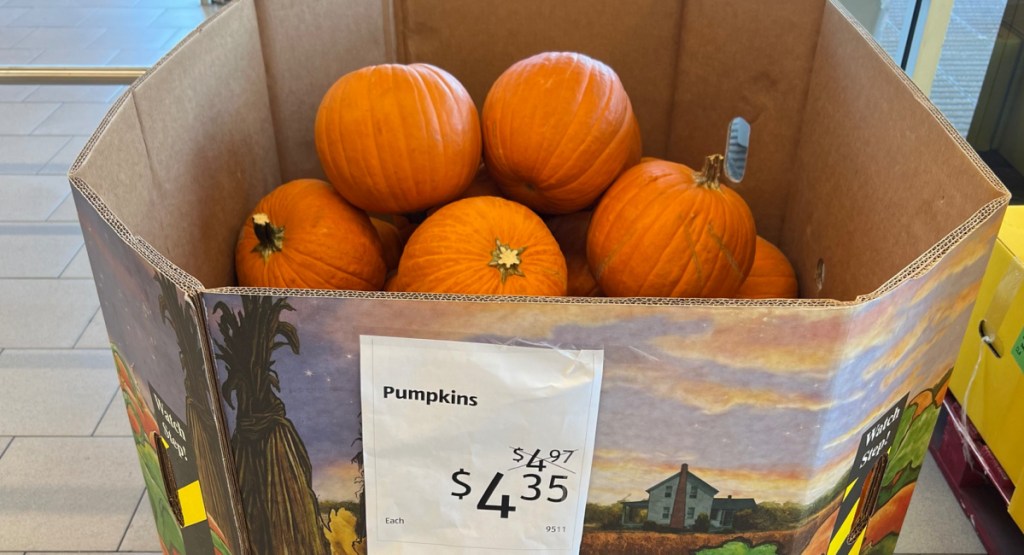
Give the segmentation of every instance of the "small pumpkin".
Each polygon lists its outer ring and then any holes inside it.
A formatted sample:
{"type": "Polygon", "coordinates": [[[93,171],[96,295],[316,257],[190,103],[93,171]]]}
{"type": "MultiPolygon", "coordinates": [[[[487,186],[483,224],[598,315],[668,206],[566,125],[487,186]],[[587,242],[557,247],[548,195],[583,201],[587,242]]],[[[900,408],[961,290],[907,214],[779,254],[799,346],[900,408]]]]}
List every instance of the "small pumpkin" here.
{"type": "Polygon", "coordinates": [[[463,85],[448,72],[429,64],[385,64],[362,68],[341,77],[323,97],[315,120],[315,140],[317,152],[326,175],[341,194],[353,204],[370,212],[403,213],[419,211],[454,199],[465,189],[475,175],[481,159],[481,136],[477,109],[463,85]]]}
{"type": "Polygon", "coordinates": [[[756,245],[754,261],[749,274],[736,293],[736,297],[748,299],[763,299],[772,298],[793,299],[798,297],[798,284],[794,270],[786,255],[772,243],[759,236],[756,240],[756,245]]]}
{"type": "Polygon", "coordinates": [[[586,243],[592,212],[582,211],[571,214],[551,217],[547,222],[549,228],[559,245],[566,260],[568,279],[567,295],[586,297],[601,296],[600,288],[590,269],[587,257],[586,243]]]}
{"type": "MultiPolygon", "coordinates": [[[[495,196],[502,197],[503,194],[497,183],[488,171],[485,165],[481,164],[476,175],[469,185],[455,200],[479,196],[495,196]]],[[[438,210],[441,206],[437,206],[428,210],[427,215],[431,215],[438,210]]]]}
{"type": "Polygon", "coordinates": [[[641,135],[628,95],[615,72],[606,64],[582,54],[565,52],[546,52],[524,59],[511,66],[496,80],[485,99],[482,115],[485,158],[488,168],[507,197],[542,213],[563,215],[589,207],[623,170],[637,163],[641,154],[641,135]]]}
{"type": "Polygon", "coordinates": [[[370,220],[379,236],[381,240],[386,267],[389,272],[397,268],[406,239],[397,225],[383,219],[371,216],[370,220]]]}
{"type": "Polygon", "coordinates": [[[588,237],[588,260],[601,289],[609,296],[704,297],[732,297],[746,278],[754,259],[756,232],[754,219],[748,206],[736,192],[722,183],[723,157],[717,155],[706,158],[702,171],[696,171],[684,165],[662,160],[651,160],[638,164],[621,175],[600,200],[592,219],[588,237]]]}
{"type": "Polygon", "coordinates": [[[443,207],[420,224],[407,243],[399,265],[396,287],[403,291],[492,295],[565,295],[567,286],[566,263],[556,241],[541,218],[521,204],[497,197],[482,196],[458,200],[443,207]]]}
{"type": "Polygon", "coordinates": [[[378,290],[383,286],[386,271],[382,244],[372,223],[365,213],[347,202],[326,182],[314,179],[300,179],[283,184],[261,199],[241,229],[236,247],[236,272],[240,286],[291,288],[378,290]]]}

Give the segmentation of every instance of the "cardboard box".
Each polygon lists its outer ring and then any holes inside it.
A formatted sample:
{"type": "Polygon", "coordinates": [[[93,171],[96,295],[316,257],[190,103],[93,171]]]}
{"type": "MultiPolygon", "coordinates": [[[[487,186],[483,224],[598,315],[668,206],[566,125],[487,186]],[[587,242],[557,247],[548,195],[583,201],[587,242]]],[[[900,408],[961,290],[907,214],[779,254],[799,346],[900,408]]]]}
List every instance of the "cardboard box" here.
{"type": "Polygon", "coordinates": [[[1024,445],[1021,441],[1021,431],[1024,427],[1024,262],[1020,257],[1024,250],[1024,206],[1011,206],[1007,211],[984,276],[975,306],[968,324],[949,388],[967,412],[968,416],[1017,489],[1010,505],[1011,515],[1024,530],[1024,493],[1021,488],[1024,477],[1024,445]],[[991,346],[982,342],[983,334],[992,338],[991,346]]]}
{"type": "Polygon", "coordinates": [[[350,552],[358,530],[359,422],[358,339],[361,334],[452,340],[562,345],[605,350],[605,365],[583,553],[719,552],[749,548],[781,553],[891,553],[1009,194],[936,110],[841,8],[822,0],[765,3],[733,0],[559,2],[452,0],[282,2],[238,0],[203,25],[118,100],[71,170],[71,181],[161,540],[170,553],[327,553],[319,536],[327,527],[335,553],[350,552]],[[736,188],[751,204],[760,234],[780,245],[794,263],[804,299],[789,302],[732,300],[505,298],[235,288],[232,263],[237,230],[259,197],[287,179],[322,175],[313,146],[313,118],[321,95],[341,74],[372,63],[425,61],[444,67],[462,81],[480,106],[490,83],[514,61],[543,50],[578,50],[611,64],[625,83],[642,127],[645,153],[692,164],[723,148],[728,122],[740,115],[753,125],[746,177],[736,188]],[[707,485],[722,502],[708,534],[687,529],[688,517],[657,525],[648,489],[672,481],[707,485]],[[291,463],[266,465],[270,450],[291,463]],[[292,348],[268,352],[277,339],[292,348]]]}

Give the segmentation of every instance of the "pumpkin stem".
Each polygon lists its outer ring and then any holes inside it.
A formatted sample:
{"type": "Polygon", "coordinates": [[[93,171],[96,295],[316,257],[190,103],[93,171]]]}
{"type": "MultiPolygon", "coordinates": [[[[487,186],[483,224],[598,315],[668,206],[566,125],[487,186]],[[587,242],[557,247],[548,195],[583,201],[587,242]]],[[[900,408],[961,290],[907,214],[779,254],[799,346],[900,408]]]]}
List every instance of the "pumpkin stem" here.
{"type": "Polygon", "coordinates": [[[724,156],[718,154],[706,156],[702,170],[694,175],[697,185],[715,190],[720,189],[722,175],[724,174],[724,156]]]}
{"type": "Polygon", "coordinates": [[[263,258],[265,263],[274,252],[279,252],[283,249],[284,234],[285,230],[283,226],[279,227],[274,226],[270,221],[268,215],[264,213],[257,213],[252,216],[252,221],[255,234],[260,242],[253,248],[251,252],[258,252],[263,258]]]}
{"type": "Polygon", "coordinates": [[[521,255],[526,250],[526,246],[516,249],[511,248],[508,244],[502,244],[499,237],[496,241],[496,248],[491,252],[492,258],[488,265],[496,268],[499,272],[502,285],[506,282],[508,275],[512,275],[525,277],[519,266],[522,260],[521,255]]]}

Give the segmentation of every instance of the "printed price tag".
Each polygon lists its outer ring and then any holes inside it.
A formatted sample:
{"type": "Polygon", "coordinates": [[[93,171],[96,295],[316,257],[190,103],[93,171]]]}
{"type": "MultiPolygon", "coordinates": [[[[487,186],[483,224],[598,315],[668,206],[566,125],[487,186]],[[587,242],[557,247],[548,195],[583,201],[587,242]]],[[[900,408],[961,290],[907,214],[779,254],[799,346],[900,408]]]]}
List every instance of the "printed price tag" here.
{"type": "Polygon", "coordinates": [[[368,550],[372,554],[490,553],[575,553],[579,551],[592,460],[603,363],[603,351],[508,346],[476,343],[365,336],[361,338],[361,383],[368,550]]]}

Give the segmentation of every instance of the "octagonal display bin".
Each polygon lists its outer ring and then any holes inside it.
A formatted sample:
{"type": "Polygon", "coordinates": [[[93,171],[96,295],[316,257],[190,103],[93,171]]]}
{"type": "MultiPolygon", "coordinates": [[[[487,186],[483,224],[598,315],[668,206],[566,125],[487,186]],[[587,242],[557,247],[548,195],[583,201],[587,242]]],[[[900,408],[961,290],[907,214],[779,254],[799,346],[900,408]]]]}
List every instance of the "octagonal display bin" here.
{"type": "Polygon", "coordinates": [[[71,182],[160,538],[166,553],[339,554],[361,550],[359,336],[368,335],[602,349],[605,366],[581,551],[585,553],[890,553],[893,549],[1009,194],[943,117],[838,5],[822,0],[767,2],[736,0],[637,1],[319,0],[292,2],[237,0],[199,27],[117,101],[71,169],[71,182]],[[752,125],[746,175],[735,187],[751,205],[760,235],[779,245],[792,261],[802,287],[798,301],[640,298],[530,298],[237,288],[233,265],[237,231],[259,198],[286,180],[323,176],[314,146],[313,121],[322,94],[342,74],[370,64],[428,62],[447,69],[465,85],[479,107],[498,74],[520,58],[550,50],[578,51],[604,61],[619,73],[641,124],[645,154],[694,165],[723,147],[729,122],[739,115],[752,125]],[[284,333],[291,348],[269,349],[284,333]]]}

